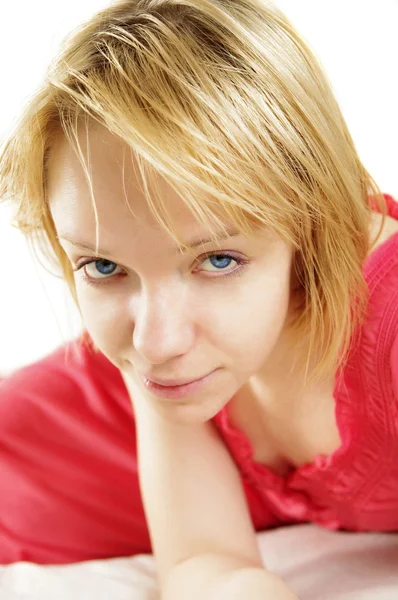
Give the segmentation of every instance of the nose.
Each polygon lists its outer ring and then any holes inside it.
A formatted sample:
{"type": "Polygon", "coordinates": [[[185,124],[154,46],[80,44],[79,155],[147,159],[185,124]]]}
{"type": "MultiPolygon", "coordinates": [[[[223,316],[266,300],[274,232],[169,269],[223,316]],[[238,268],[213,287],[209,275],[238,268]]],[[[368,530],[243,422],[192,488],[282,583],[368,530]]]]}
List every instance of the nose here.
{"type": "Polygon", "coordinates": [[[182,287],[178,286],[165,285],[152,292],[144,292],[140,299],[134,317],[133,345],[135,350],[141,357],[144,363],[154,365],[164,364],[176,357],[187,353],[194,343],[195,329],[195,320],[192,303],[188,307],[188,298],[182,287]]]}

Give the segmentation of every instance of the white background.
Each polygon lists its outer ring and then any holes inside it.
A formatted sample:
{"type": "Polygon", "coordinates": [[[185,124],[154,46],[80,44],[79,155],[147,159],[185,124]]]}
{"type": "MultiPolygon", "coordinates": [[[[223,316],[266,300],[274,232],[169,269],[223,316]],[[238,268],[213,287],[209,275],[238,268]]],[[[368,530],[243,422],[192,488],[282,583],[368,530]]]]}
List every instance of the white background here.
{"type": "MultiPolygon", "coordinates": [[[[397,39],[398,19],[398,0],[277,0],[277,4],[284,10],[322,61],[344,114],[363,162],[384,191],[398,196],[398,43],[397,39]]],[[[51,276],[38,265],[30,254],[22,235],[11,226],[12,208],[0,204],[0,254],[1,258],[0,289],[0,373],[6,373],[39,358],[78,333],[81,327],[77,311],[68,295],[65,284],[51,276]]],[[[66,34],[97,10],[110,3],[96,0],[69,0],[65,3],[52,0],[21,0],[17,2],[4,1],[0,5],[0,63],[1,83],[0,106],[0,137],[4,137],[26,101],[39,84],[49,61],[56,53],[59,43],[66,34]]]]}

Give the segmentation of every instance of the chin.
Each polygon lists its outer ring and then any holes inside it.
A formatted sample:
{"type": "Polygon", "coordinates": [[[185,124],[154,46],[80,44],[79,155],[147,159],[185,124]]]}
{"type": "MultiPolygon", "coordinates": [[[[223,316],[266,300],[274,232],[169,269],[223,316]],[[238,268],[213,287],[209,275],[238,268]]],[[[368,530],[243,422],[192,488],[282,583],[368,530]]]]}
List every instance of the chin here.
{"type": "Polygon", "coordinates": [[[171,401],[166,404],[155,400],[153,403],[155,409],[161,417],[171,422],[189,425],[195,425],[207,422],[214,418],[217,414],[225,405],[227,401],[223,402],[221,405],[212,403],[212,405],[201,403],[197,403],[188,400],[184,401],[171,401]]]}

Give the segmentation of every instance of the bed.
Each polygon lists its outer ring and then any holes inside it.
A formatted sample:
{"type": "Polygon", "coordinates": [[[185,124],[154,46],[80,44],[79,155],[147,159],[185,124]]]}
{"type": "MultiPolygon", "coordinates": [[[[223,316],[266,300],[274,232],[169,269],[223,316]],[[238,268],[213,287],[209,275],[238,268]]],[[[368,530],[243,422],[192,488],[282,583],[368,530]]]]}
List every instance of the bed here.
{"type": "MultiPolygon", "coordinates": [[[[280,575],[296,593],[301,600],[398,600],[398,534],[332,532],[310,524],[277,528],[256,535],[266,567],[280,575]]],[[[37,565],[26,561],[0,567],[0,600],[32,599],[31,600],[155,600],[160,598],[157,584],[154,560],[152,555],[137,555],[139,556],[90,561],[66,565],[37,565]]]]}

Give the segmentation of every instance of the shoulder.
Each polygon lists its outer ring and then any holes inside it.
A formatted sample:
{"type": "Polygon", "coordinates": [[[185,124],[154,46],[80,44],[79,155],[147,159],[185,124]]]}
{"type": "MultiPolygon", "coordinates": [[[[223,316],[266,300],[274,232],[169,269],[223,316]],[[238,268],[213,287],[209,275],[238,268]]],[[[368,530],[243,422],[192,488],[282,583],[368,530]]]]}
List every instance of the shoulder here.
{"type": "Polygon", "coordinates": [[[45,395],[55,392],[62,395],[64,388],[77,385],[82,376],[89,376],[95,366],[94,353],[82,343],[81,337],[58,347],[36,361],[27,364],[15,370],[3,379],[0,387],[1,399],[0,405],[4,404],[6,398],[15,393],[20,395],[33,392],[39,392],[45,395]]]}
{"type": "MultiPolygon", "coordinates": [[[[392,392],[391,377],[391,366],[393,362],[394,380],[398,378],[397,342],[398,336],[398,230],[395,226],[398,222],[398,204],[392,197],[387,196],[389,212],[391,219],[381,242],[369,255],[363,267],[364,278],[368,286],[369,294],[368,303],[365,318],[359,329],[359,337],[353,345],[349,363],[349,372],[362,396],[372,390],[378,397],[381,392],[383,397],[391,397],[392,392]]],[[[398,384],[395,383],[395,392],[398,384]]]]}
{"type": "Polygon", "coordinates": [[[396,332],[392,345],[391,349],[390,358],[390,363],[389,365],[391,369],[392,382],[393,390],[395,398],[398,403],[398,332],[396,332]]]}
{"type": "MultiPolygon", "coordinates": [[[[398,202],[390,195],[384,194],[388,210],[388,214],[379,241],[368,257],[363,266],[363,274],[369,289],[369,301],[367,309],[367,316],[363,329],[365,343],[380,349],[380,342],[388,342],[391,348],[392,341],[398,333],[398,202]]],[[[379,229],[381,214],[373,213],[374,220],[373,224],[375,232],[379,229]]]]}
{"type": "Polygon", "coordinates": [[[108,403],[113,396],[117,401],[123,393],[127,396],[119,371],[100,353],[96,352],[78,338],[59,347],[37,361],[17,369],[0,382],[0,428],[3,434],[21,432],[29,427],[29,436],[36,427],[38,436],[40,433],[39,428],[46,424],[52,423],[56,429],[68,420],[76,420],[90,413],[99,412],[101,405],[108,403]]]}
{"type": "Polygon", "coordinates": [[[0,411],[4,411],[6,405],[12,403],[15,410],[18,405],[18,399],[39,395],[40,399],[47,396],[62,393],[66,386],[68,388],[73,385],[74,373],[76,373],[77,354],[73,350],[73,345],[69,343],[54,350],[50,353],[31,363],[25,365],[13,371],[3,379],[0,385],[0,411]]]}
{"type": "Polygon", "coordinates": [[[367,318],[362,330],[361,359],[362,369],[372,370],[385,397],[391,398],[391,393],[398,400],[398,233],[396,233],[378,248],[379,253],[377,259],[373,264],[373,269],[369,270],[367,274],[370,295],[367,318]]]}

